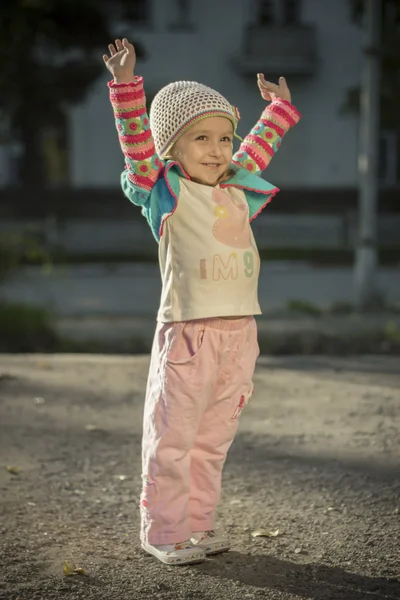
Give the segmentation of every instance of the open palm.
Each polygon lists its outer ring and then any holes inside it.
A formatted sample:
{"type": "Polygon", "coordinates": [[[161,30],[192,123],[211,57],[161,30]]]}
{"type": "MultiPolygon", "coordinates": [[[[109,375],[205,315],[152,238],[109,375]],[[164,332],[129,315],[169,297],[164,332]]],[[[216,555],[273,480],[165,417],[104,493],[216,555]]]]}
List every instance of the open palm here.
{"type": "Polygon", "coordinates": [[[106,54],[102,56],[106,66],[113,76],[116,82],[125,83],[132,81],[134,74],[134,70],[136,62],[136,55],[134,46],[126,39],[121,40],[117,39],[114,44],[109,44],[108,49],[109,47],[110,57],[106,54]]]}
{"type": "Polygon", "coordinates": [[[264,100],[272,101],[276,98],[280,98],[289,102],[291,102],[291,94],[285,79],[284,77],[279,77],[279,83],[277,84],[271,83],[273,82],[266,81],[264,75],[260,73],[257,76],[257,81],[259,89],[264,100]]]}

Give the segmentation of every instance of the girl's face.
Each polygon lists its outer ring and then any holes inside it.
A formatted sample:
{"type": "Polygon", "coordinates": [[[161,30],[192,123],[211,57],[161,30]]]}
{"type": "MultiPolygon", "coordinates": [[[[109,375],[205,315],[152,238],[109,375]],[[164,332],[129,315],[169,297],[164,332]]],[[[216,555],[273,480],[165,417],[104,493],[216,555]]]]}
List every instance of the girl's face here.
{"type": "Polygon", "coordinates": [[[223,177],[231,165],[234,132],[233,125],[229,119],[220,116],[206,118],[192,126],[174,145],[170,153],[173,159],[179,162],[191,179],[199,183],[211,186],[216,185],[223,177]]]}

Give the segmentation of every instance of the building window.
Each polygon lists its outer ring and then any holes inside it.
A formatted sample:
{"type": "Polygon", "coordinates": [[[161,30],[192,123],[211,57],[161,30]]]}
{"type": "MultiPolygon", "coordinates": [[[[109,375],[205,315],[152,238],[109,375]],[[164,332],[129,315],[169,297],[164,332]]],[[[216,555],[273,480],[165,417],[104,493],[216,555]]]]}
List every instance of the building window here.
{"type": "Polygon", "coordinates": [[[283,12],[282,17],[283,23],[286,25],[296,24],[300,22],[300,0],[284,0],[282,4],[282,8],[283,12]]]}
{"type": "Polygon", "coordinates": [[[258,12],[259,18],[258,17],[259,24],[264,25],[273,25],[276,19],[275,8],[275,4],[274,0],[259,0],[259,8],[258,12]]]}
{"type": "Polygon", "coordinates": [[[171,29],[180,29],[185,30],[193,28],[193,24],[191,12],[191,0],[175,0],[171,8],[171,12],[173,16],[173,19],[171,23],[171,29]]]}
{"type": "Polygon", "coordinates": [[[301,0],[256,0],[258,5],[258,24],[265,26],[283,26],[296,24],[300,22],[301,4],[301,0]]]}
{"type": "Polygon", "coordinates": [[[125,14],[126,18],[133,22],[133,24],[140,25],[150,25],[151,19],[151,8],[150,4],[151,0],[134,0],[126,4],[125,14]]]}

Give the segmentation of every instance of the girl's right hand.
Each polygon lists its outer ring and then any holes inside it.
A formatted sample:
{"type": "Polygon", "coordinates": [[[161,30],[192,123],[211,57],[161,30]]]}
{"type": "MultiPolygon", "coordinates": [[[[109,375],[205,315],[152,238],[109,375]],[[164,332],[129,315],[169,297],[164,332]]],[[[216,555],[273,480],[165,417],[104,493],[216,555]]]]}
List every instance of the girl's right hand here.
{"type": "Polygon", "coordinates": [[[134,46],[125,38],[122,41],[118,39],[115,42],[115,47],[113,43],[108,46],[110,52],[110,56],[104,54],[103,59],[106,66],[113,76],[115,84],[131,83],[134,79],[134,70],[136,62],[136,55],[134,46]]]}

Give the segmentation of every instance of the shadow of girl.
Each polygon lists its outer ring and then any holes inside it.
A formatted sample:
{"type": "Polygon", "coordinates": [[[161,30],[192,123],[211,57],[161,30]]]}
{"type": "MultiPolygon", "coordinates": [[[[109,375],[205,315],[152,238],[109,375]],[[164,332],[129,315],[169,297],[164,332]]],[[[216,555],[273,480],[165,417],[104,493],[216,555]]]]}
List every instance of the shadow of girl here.
{"type": "Polygon", "coordinates": [[[227,554],[199,565],[197,568],[209,576],[223,578],[239,582],[253,587],[274,590],[278,590],[282,593],[292,594],[296,597],[317,600],[398,600],[400,596],[400,579],[376,578],[348,572],[338,567],[329,567],[312,563],[308,564],[299,564],[268,556],[247,554],[232,551],[227,554]]]}

